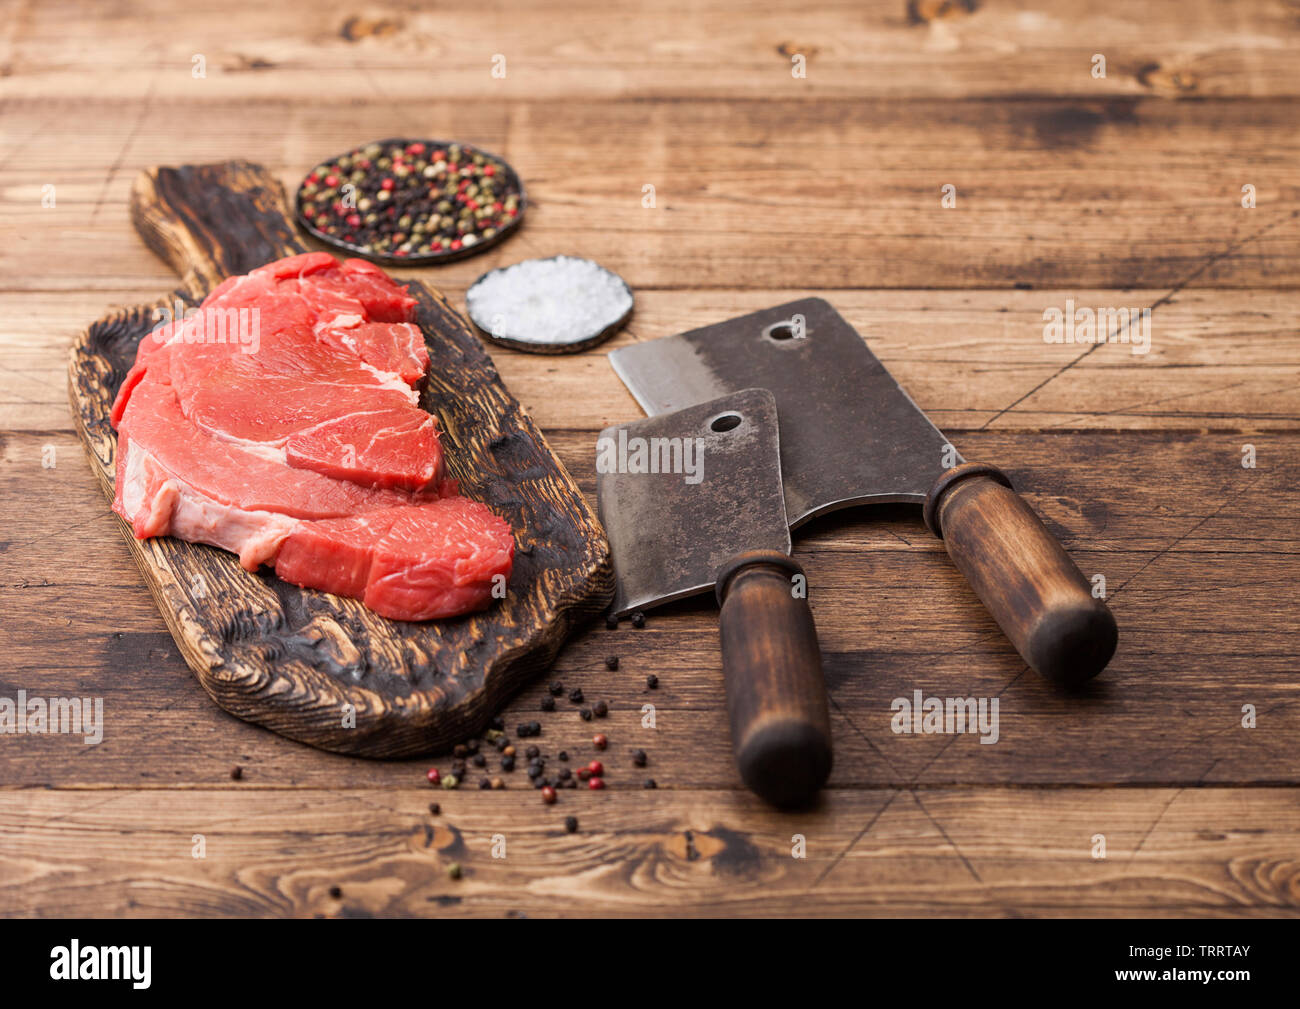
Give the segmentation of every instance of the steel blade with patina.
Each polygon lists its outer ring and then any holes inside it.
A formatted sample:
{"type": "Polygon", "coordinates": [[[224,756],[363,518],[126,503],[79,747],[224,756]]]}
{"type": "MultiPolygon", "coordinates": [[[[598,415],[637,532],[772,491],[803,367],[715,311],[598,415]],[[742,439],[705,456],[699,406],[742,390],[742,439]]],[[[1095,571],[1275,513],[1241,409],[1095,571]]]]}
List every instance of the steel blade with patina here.
{"type": "Polygon", "coordinates": [[[599,514],[611,543],[617,586],[613,612],[620,615],[713,589],[719,567],[743,550],[776,550],[788,555],[792,545],[784,506],[776,404],[770,392],[751,388],[685,409],[606,428],[597,442],[597,485],[599,514]],[[674,444],[684,465],[673,466],[674,444]],[[687,464],[700,467],[698,473],[684,472],[687,464]]]}
{"type": "Polygon", "coordinates": [[[645,411],[652,415],[672,411],[744,388],[765,388],[774,394],[780,426],[781,467],[784,480],[786,509],[792,528],[836,508],[875,502],[922,503],[939,474],[963,460],[870,351],[860,334],[824,299],[810,297],[675,336],[645,342],[611,352],[610,363],[645,411]]]}

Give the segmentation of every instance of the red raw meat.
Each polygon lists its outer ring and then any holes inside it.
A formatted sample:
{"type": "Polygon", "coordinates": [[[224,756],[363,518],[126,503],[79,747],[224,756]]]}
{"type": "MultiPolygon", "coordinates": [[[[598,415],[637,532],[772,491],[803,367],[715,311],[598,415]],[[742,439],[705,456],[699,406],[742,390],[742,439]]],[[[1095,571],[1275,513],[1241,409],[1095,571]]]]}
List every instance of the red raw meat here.
{"type": "Polygon", "coordinates": [[[274,562],[278,575],[296,584],[360,598],[367,606],[393,619],[422,620],[464,613],[490,604],[494,586],[511,571],[514,541],[508,525],[484,506],[455,496],[455,484],[445,477],[437,420],[419,407],[417,387],[430,363],[421,332],[411,321],[416,301],[372,264],[308,252],[225,281],[205,300],[198,314],[142,340],[134,366],[121,386],[111,416],[120,436],[114,509],[131,523],[137,537],[172,535],[233,550],[247,569],[274,562]]]}
{"type": "Polygon", "coordinates": [[[286,580],[309,588],[321,588],[363,599],[365,605],[384,615],[400,613],[403,619],[420,620],[447,617],[481,607],[481,599],[492,594],[493,576],[509,572],[514,544],[507,525],[481,504],[457,496],[430,503],[299,525],[282,544],[276,566],[277,574],[286,580]]]}

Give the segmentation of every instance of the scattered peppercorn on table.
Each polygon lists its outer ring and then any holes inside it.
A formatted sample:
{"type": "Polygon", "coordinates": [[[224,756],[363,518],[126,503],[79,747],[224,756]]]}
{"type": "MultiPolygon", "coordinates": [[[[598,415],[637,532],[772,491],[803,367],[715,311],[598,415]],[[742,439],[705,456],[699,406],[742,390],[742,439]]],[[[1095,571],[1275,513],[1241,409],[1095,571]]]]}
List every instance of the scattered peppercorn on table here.
{"type": "MultiPolygon", "coordinates": [[[[1056,1],[1029,12],[997,5],[835,4],[793,16],[787,4],[710,0],[689,9],[524,3],[505,16],[476,7],[345,11],[229,0],[218,14],[147,0],[110,19],[99,6],[33,6],[7,24],[0,350],[0,911],[12,915],[1296,915],[1300,821],[1300,543],[1300,338],[1294,325],[1300,269],[1299,25],[1264,0],[1227,5],[1056,1]],[[457,304],[485,270],[557,254],[589,257],[628,280],[636,315],[608,344],[562,359],[489,347],[498,371],[593,499],[595,434],[641,412],[605,360],[606,351],[816,293],[830,300],[964,455],[1002,466],[1115,611],[1122,644],[1109,668],[1080,694],[1068,696],[1029,672],[911,508],[852,509],[799,530],[794,553],[807,574],[831,700],[836,766],[817,806],[801,812],[774,811],[741,787],[730,753],[715,612],[710,601],[677,603],[613,630],[598,621],[577,635],[486,735],[436,759],[382,763],[321,753],[224,715],[190,675],[133,563],[73,431],[65,386],[66,349],[89,321],[175,286],[130,226],[127,194],[144,166],[238,158],[270,165],[291,193],[314,173],[310,223],[359,244],[378,236],[395,258],[501,239],[484,253],[431,267],[385,266],[440,288],[457,304]],[[343,151],[352,172],[382,138],[444,138],[486,152],[517,171],[529,208],[506,182],[483,185],[468,218],[444,222],[437,202],[371,236],[367,216],[389,190],[363,176],[364,212],[312,201],[343,151]],[[1119,308],[1136,313],[1148,342],[1096,341],[1119,308]],[[87,717],[79,732],[51,732],[49,713],[76,701],[87,717]]],[[[434,151],[409,151],[423,178],[434,151]]]]}

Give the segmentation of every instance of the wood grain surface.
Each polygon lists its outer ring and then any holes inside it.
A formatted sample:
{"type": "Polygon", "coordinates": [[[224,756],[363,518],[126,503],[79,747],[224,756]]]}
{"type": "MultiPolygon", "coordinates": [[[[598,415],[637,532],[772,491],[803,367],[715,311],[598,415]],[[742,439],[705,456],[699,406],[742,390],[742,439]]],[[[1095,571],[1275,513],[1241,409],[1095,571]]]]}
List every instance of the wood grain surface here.
{"type": "Polygon", "coordinates": [[[98,746],[69,735],[0,736],[0,912],[11,914],[478,915],[1300,915],[1300,523],[1299,136],[1300,26],[1295,3],[985,2],[931,23],[900,1],[822,4],[799,12],[777,3],[422,5],[118,4],[17,2],[0,18],[0,203],[10,235],[0,252],[0,692],[104,698],[105,731],[98,746]],[[502,378],[593,502],[595,433],[640,413],[605,361],[605,351],[814,294],[828,298],[966,457],[1001,467],[1088,577],[1104,575],[1121,642],[1112,664],[1079,695],[1061,692],[1026,668],[913,509],[843,512],[799,530],[794,555],[807,572],[830,694],[835,766],[820,805],[801,815],[775,813],[742,789],[731,758],[714,606],[679,603],[637,629],[588,628],[504,712],[509,725],[539,719],[543,752],[593,759],[592,732],[609,736],[605,792],[567,792],[545,807],[516,771],[500,793],[422,788],[425,763],[369,761],[311,750],[217,711],[189,674],[86,469],[65,399],[65,355],[88,320],[156,298],[174,279],[133,233],[127,208],[132,179],[146,165],[241,158],[261,162],[289,187],[319,158],[375,137],[408,133],[461,138],[503,155],[521,172],[532,202],[521,233],[479,258],[404,275],[431,283],[457,305],[479,272],[535,255],[588,255],[624,276],[637,293],[636,317],[610,344],[566,360],[488,350],[502,378]],[[999,738],[894,733],[893,703],[915,693],[999,701],[999,738]],[[1044,311],[1076,306],[1150,308],[1151,348],[1045,343],[1044,311]],[[603,723],[583,722],[566,697],[553,714],[539,711],[549,677],[611,705],[603,723]]]}

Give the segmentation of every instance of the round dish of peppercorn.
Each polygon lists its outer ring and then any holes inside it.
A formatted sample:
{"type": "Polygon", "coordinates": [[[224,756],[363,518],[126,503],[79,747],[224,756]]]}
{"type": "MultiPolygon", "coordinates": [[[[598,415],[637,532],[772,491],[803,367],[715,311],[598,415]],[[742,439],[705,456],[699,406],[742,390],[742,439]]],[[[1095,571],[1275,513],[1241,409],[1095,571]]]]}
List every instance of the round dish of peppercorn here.
{"type": "Polygon", "coordinates": [[[446,141],[391,138],[362,145],[316,166],[302,181],[295,197],[299,224],[323,242],[377,262],[422,264],[447,262],[473,255],[501,241],[521,224],[526,204],[523,186],[513,168],[501,158],[467,144],[446,141]]]}

